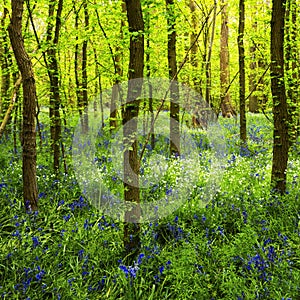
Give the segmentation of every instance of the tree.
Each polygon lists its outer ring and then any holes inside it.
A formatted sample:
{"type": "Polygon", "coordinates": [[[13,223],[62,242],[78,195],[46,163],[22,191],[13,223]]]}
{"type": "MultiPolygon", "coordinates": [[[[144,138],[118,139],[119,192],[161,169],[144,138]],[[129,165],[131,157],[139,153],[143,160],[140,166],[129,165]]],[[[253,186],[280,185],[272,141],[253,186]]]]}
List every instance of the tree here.
{"type": "MultiPolygon", "coordinates": [[[[197,37],[198,25],[196,5],[194,0],[189,0],[189,7],[191,14],[191,24],[192,26],[190,34],[190,46],[191,48],[190,53],[191,51],[190,58],[190,62],[192,69],[192,74],[193,88],[199,93],[201,93],[200,79],[198,75],[196,73],[198,69],[198,55],[197,57],[198,51],[197,37]]],[[[185,50],[188,51],[188,49],[185,50]]]]}
{"type": "Polygon", "coordinates": [[[272,16],[271,23],[271,87],[273,102],[274,131],[273,134],[273,159],[272,164],[271,185],[274,190],[283,194],[286,189],[286,172],[287,168],[289,144],[288,133],[288,116],[284,75],[284,31],[285,9],[285,0],[273,0],[272,16]]]}
{"type": "Polygon", "coordinates": [[[5,29],[5,25],[8,13],[7,9],[5,7],[4,9],[2,17],[1,15],[0,24],[0,55],[1,77],[1,84],[0,97],[0,120],[1,122],[3,118],[6,111],[8,107],[9,100],[10,76],[10,62],[9,43],[8,45],[9,40],[7,36],[7,32],[5,29]]]}
{"type": "Polygon", "coordinates": [[[246,110],[245,99],[245,67],[244,34],[245,12],[245,7],[244,0],[240,0],[239,3],[239,20],[238,39],[239,61],[239,86],[240,108],[240,139],[242,143],[241,146],[241,152],[246,146],[247,133],[246,130],[246,113],[245,108],[246,110]]]}
{"type": "Polygon", "coordinates": [[[207,60],[205,63],[206,83],[206,91],[205,96],[206,102],[212,105],[211,100],[211,76],[212,78],[211,71],[211,63],[212,51],[214,42],[215,30],[216,21],[217,13],[217,2],[218,1],[214,0],[213,15],[211,27],[211,35],[208,49],[207,56],[207,60]]]}
{"type": "Polygon", "coordinates": [[[286,32],[285,37],[285,64],[287,96],[288,113],[289,121],[289,136],[290,144],[294,143],[297,139],[297,124],[299,116],[299,108],[297,109],[299,105],[299,91],[298,76],[299,76],[297,68],[298,60],[298,53],[299,51],[297,43],[297,5],[295,0],[287,0],[286,10],[285,27],[286,32]]]}
{"type": "Polygon", "coordinates": [[[22,80],[21,75],[16,82],[12,93],[10,104],[4,116],[2,123],[0,123],[0,140],[2,136],[2,135],[9,120],[11,114],[15,105],[17,97],[22,80]]]}
{"type": "Polygon", "coordinates": [[[151,51],[150,42],[150,29],[151,31],[150,24],[150,16],[151,16],[149,12],[149,2],[147,2],[147,8],[145,16],[145,23],[146,43],[146,62],[145,60],[146,66],[146,74],[148,86],[149,103],[150,121],[150,140],[151,148],[154,149],[155,147],[155,143],[154,122],[153,101],[153,89],[150,78],[151,78],[151,62],[150,55],[151,51]]]}
{"type": "MultiPolygon", "coordinates": [[[[251,41],[250,52],[250,66],[249,83],[249,87],[250,91],[254,91],[256,88],[256,81],[258,65],[256,57],[257,55],[257,48],[256,44],[254,40],[251,41]]],[[[255,113],[259,112],[258,111],[258,97],[256,93],[252,93],[249,97],[249,111],[255,113]]],[[[256,32],[258,28],[256,19],[252,21],[252,25],[251,27],[253,30],[253,32],[256,32]]],[[[257,13],[256,11],[253,16],[253,18],[255,18],[257,13]]]]}
{"type": "Polygon", "coordinates": [[[51,142],[53,154],[53,167],[56,174],[58,173],[59,169],[60,153],[61,131],[60,105],[61,103],[60,97],[59,80],[59,69],[57,57],[57,49],[59,38],[61,23],[61,16],[63,5],[63,0],[59,0],[55,19],[55,27],[53,26],[52,19],[53,19],[56,2],[49,1],[49,22],[47,28],[47,38],[48,48],[46,52],[47,66],[48,75],[50,83],[50,103],[49,110],[50,124],[51,142]],[[53,28],[54,30],[54,36],[53,33],[53,28]]]}
{"type": "Polygon", "coordinates": [[[23,197],[26,210],[37,210],[38,206],[37,200],[38,194],[36,176],[36,131],[35,126],[36,104],[36,91],[35,80],[31,60],[25,49],[24,42],[22,34],[23,0],[12,0],[11,3],[12,6],[11,21],[8,28],[10,40],[18,66],[22,76],[23,84],[23,121],[22,150],[23,189],[23,197]]]}
{"type": "MultiPolygon", "coordinates": [[[[112,130],[116,128],[117,128],[117,106],[116,104],[118,99],[121,98],[121,92],[119,83],[120,83],[123,73],[123,71],[121,61],[123,53],[123,51],[122,46],[118,45],[117,46],[114,54],[110,45],[110,48],[114,66],[114,85],[112,89],[112,94],[110,106],[110,129],[112,130]]],[[[122,17],[120,24],[120,39],[122,40],[124,36],[123,33],[123,29],[125,25],[125,22],[122,17]]],[[[122,0],[121,6],[122,10],[122,14],[127,12],[126,11],[126,5],[124,1],[125,0],[122,0]]],[[[104,30],[103,31],[105,34],[104,30]]]]}
{"type": "Polygon", "coordinates": [[[235,113],[231,103],[230,96],[228,89],[230,82],[229,63],[228,34],[229,36],[228,21],[228,17],[227,8],[228,4],[223,0],[221,2],[221,20],[220,55],[220,74],[221,96],[221,105],[222,113],[223,117],[227,117],[229,118],[236,114],[235,113]]]}
{"type": "Polygon", "coordinates": [[[170,94],[171,103],[170,104],[170,156],[176,156],[180,155],[180,139],[179,116],[179,109],[180,111],[179,102],[179,87],[178,87],[176,50],[176,32],[175,27],[176,19],[174,9],[174,0],[166,0],[167,12],[168,34],[168,59],[169,77],[171,81],[170,94]]]}
{"type": "Polygon", "coordinates": [[[128,78],[129,80],[127,96],[127,100],[122,111],[123,134],[125,147],[123,158],[124,166],[124,200],[130,204],[131,208],[125,212],[124,229],[124,247],[129,258],[138,252],[140,245],[140,224],[139,224],[141,213],[140,209],[139,178],[139,162],[137,150],[138,145],[136,139],[139,108],[140,102],[138,98],[141,94],[144,63],[144,24],[140,0],[126,0],[126,6],[128,23],[130,35],[130,52],[128,78]]]}
{"type": "MultiPolygon", "coordinates": [[[[85,37],[85,38],[82,45],[82,96],[83,114],[83,118],[82,122],[83,126],[82,127],[84,132],[88,132],[88,114],[86,110],[88,106],[88,83],[87,66],[87,62],[88,60],[87,55],[88,41],[88,37],[85,37]]],[[[89,14],[88,10],[87,1],[85,0],[83,2],[84,16],[84,20],[85,20],[84,24],[85,32],[87,33],[89,29],[89,14]]]]}

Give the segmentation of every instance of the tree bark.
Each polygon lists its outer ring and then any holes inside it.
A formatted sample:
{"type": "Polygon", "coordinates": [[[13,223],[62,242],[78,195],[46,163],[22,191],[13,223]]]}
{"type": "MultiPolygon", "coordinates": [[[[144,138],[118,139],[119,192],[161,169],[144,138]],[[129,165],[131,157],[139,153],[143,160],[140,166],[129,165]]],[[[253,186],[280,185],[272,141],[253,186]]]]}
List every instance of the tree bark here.
{"type": "Polygon", "coordinates": [[[288,116],[285,85],[284,82],[284,31],[285,5],[285,0],[273,0],[272,16],[271,23],[271,88],[273,100],[274,129],[273,136],[273,157],[272,166],[271,183],[272,187],[275,191],[283,194],[286,189],[286,173],[288,158],[289,141],[288,140],[288,116]]]}
{"type": "Polygon", "coordinates": [[[35,126],[36,104],[36,91],[35,80],[31,60],[25,49],[22,33],[23,0],[12,0],[11,3],[12,7],[11,22],[8,28],[11,43],[17,63],[23,79],[23,126],[22,149],[23,188],[23,197],[26,210],[37,210],[38,206],[37,199],[38,196],[36,174],[36,131],[35,126]]]}
{"type": "Polygon", "coordinates": [[[133,204],[133,208],[125,212],[124,229],[124,247],[128,257],[132,257],[139,251],[140,245],[140,225],[139,223],[141,214],[140,207],[139,180],[139,162],[137,150],[138,145],[136,140],[137,128],[137,119],[139,111],[139,102],[138,98],[141,94],[142,82],[132,80],[143,77],[144,59],[144,24],[140,0],[126,0],[127,16],[130,35],[130,52],[128,78],[129,78],[127,100],[122,111],[123,132],[125,148],[123,159],[124,163],[124,198],[126,202],[133,204]],[[134,136],[134,142],[131,142],[134,136]]]}

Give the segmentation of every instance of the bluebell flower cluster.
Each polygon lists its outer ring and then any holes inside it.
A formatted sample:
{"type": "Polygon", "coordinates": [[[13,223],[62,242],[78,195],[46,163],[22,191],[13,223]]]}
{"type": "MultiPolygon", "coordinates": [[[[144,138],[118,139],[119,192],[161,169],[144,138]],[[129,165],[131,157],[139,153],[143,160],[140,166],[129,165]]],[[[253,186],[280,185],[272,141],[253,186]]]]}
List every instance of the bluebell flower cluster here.
{"type": "Polygon", "coordinates": [[[6,188],[7,186],[7,184],[3,182],[1,183],[0,184],[0,192],[6,188]]]}
{"type": "Polygon", "coordinates": [[[164,274],[165,270],[169,269],[171,264],[171,261],[169,260],[163,265],[159,266],[157,275],[154,275],[154,279],[156,283],[159,283],[161,281],[162,277],[164,274]]]}
{"type": "Polygon", "coordinates": [[[38,241],[38,237],[34,236],[32,237],[33,247],[34,248],[35,248],[39,246],[40,244],[39,239],[38,241]]]}
{"type": "MultiPolygon", "coordinates": [[[[24,294],[26,294],[27,291],[31,285],[32,284],[37,283],[41,283],[42,285],[42,281],[45,275],[46,275],[46,271],[43,269],[42,269],[39,265],[34,268],[33,269],[25,267],[24,266],[23,272],[24,270],[21,280],[21,282],[16,284],[14,287],[15,290],[20,291],[24,294]]],[[[43,290],[45,288],[45,284],[44,284],[41,286],[43,290]]]]}
{"type": "Polygon", "coordinates": [[[89,208],[89,206],[88,202],[86,202],[83,196],[80,196],[78,200],[73,201],[69,206],[73,212],[76,208],[77,209],[89,208]]]}
{"type": "Polygon", "coordinates": [[[133,266],[126,266],[122,263],[121,259],[119,262],[121,263],[119,266],[120,270],[122,270],[127,278],[131,278],[132,279],[136,278],[138,270],[140,269],[140,265],[141,265],[145,256],[145,254],[144,253],[140,253],[138,256],[137,260],[135,261],[134,262],[133,266]]]}

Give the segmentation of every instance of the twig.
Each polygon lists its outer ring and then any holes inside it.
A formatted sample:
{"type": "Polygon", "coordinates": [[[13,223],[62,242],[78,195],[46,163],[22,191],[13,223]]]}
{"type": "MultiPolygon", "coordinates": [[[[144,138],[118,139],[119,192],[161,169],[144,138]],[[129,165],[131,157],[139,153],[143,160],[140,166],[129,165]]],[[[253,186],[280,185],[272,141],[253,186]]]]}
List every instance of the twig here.
{"type": "Polygon", "coordinates": [[[151,134],[154,130],[154,125],[158,117],[158,116],[162,109],[164,104],[165,104],[167,96],[170,90],[171,86],[175,79],[183,68],[186,63],[188,60],[189,54],[191,50],[197,42],[203,30],[205,25],[208,21],[212,12],[214,7],[212,7],[206,17],[193,43],[192,43],[187,51],[185,56],[178,69],[176,73],[171,80],[168,88],[163,99],[162,100],[161,104],[158,109],[152,122],[151,121],[151,126],[149,131],[147,135],[147,137],[140,154],[139,163],[141,162],[144,153],[147,145],[149,141],[151,134]]]}
{"type": "Polygon", "coordinates": [[[14,107],[14,106],[17,96],[18,91],[22,82],[22,78],[20,74],[14,86],[11,98],[10,104],[7,110],[1,125],[0,128],[0,138],[1,138],[7,124],[11,113],[14,107]]]}

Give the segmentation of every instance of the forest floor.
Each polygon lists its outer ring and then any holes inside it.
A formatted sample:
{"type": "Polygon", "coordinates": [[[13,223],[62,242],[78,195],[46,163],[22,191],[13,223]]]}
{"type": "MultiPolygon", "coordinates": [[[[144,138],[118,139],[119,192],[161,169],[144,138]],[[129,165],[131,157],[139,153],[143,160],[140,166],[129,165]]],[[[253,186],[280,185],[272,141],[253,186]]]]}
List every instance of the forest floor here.
{"type": "MultiPolygon", "coordinates": [[[[221,166],[222,178],[210,186],[210,190],[205,188],[210,179],[207,173],[213,174],[210,146],[205,145],[206,133],[200,130],[190,130],[201,158],[200,176],[183,204],[171,214],[156,221],[141,223],[141,249],[132,265],[125,264],[123,252],[123,223],[103,214],[85,199],[77,182],[75,171],[70,168],[68,174],[62,174],[58,181],[51,172],[47,126],[42,126],[43,147],[38,149],[37,171],[39,194],[39,212],[25,213],[23,209],[22,188],[21,148],[14,154],[12,137],[4,137],[0,142],[0,209],[0,294],[2,299],[165,299],[300,299],[300,143],[296,143],[291,147],[287,175],[287,191],[284,196],[270,195],[270,178],[272,158],[272,124],[262,115],[248,115],[249,150],[240,154],[239,139],[239,127],[235,120],[219,120],[225,131],[226,154],[221,166]],[[207,193],[213,196],[207,200],[207,193]]],[[[155,189],[153,184],[143,196],[159,197],[169,193],[168,178],[164,182],[155,189]]],[[[71,133],[73,129],[64,130],[67,163],[71,165],[71,133]]],[[[105,176],[111,178],[106,183],[116,192],[123,186],[115,180],[111,169],[107,167],[105,176]]],[[[109,159],[105,151],[100,154],[102,158],[100,166],[109,165],[109,159]]],[[[163,142],[157,146],[164,148],[163,142]]],[[[171,171],[165,176],[173,176],[171,171]]]]}

